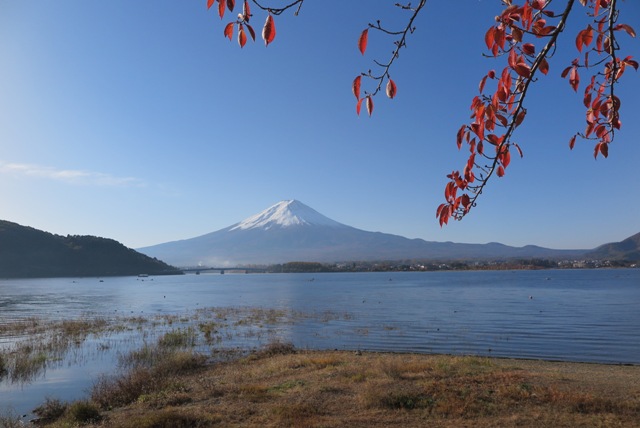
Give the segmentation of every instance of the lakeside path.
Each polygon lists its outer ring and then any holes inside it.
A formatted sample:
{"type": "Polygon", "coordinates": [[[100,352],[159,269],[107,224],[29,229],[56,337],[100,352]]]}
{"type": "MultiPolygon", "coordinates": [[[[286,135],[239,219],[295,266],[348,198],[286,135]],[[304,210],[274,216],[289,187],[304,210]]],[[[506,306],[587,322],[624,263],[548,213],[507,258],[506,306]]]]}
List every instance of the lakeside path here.
{"type": "MultiPolygon", "coordinates": [[[[178,353],[151,369],[135,369],[118,380],[93,387],[90,401],[83,403],[99,411],[95,425],[105,427],[359,427],[596,427],[640,427],[640,366],[609,365],[457,356],[330,351],[301,351],[284,344],[273,344],[264,349],[228,362],[212,364],[197,360],[192,354],[178,353]],[[136,390],[144,379],[151,382],[136,390]]],[[[49,426],[68,426],[72,413],[68,408],[65,416],[49,426]]]]}

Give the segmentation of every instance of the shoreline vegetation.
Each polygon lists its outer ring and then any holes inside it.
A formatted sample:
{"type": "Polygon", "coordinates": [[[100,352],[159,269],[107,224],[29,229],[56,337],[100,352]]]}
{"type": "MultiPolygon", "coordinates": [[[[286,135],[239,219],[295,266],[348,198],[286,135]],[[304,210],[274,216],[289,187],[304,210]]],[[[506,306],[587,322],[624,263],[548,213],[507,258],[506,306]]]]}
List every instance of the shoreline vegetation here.
{"type": "Polygon", "coordinates": [[[590,426],[636,426],[640,417],[640,367],[460,356],[298,350],[288,344],[273,343],[258,351],[211,365],[203,355],[179,348],[168,350],[159,343],[155,349],[130,355],[128,370],[116,376],[99,378],[87,398],[70,403],[49,398],[36,409],[35,426],[58,427],[88,426],[105,427],[212,427],[251,426],[274,427],[383,427],[392,426],[415,427],[425,426],[444,427],[544,426],[563,427],[590,426]]]}
{"type": "Polygon", "coordinates": [[[589,269],[616,268],[638,268],[638,264],[632,261],[610,260],[563,260],[541,259],[515,259],[511,260],[481,261],[433,261],[415,260],[393,261],[329,263],[309,262],[292,262],[263,266],[247,266],[247,273],[254,272],[277,273],[328,273],[367,272],[403,272],[412,271],[416,272],[449,271],[512,270],[589,269]]]}
{"type": "MultiPolygon", "coordinates": [[[[143,332],[147,335],[119,354],[117,366],[108,374],[95,379],[86,396],[74,402],[64,402],[54,397],[47,398],[34,411],[33,425],[59,428],[81,426],[112,427],[218,427],[243,426],[282,427],[341,427],[432,426],[437,427],[550,426],[637,426],[640,416],[640,365],[612,365],[466,356],[298,349],[268,333],[275,326],[310,317],[329,320],[349,314],[306,314],[257,308],[207,308],[187,316],[173,315],[109,319],[91,318],[47,322],[32,318],[0,326],[0,337],[20,338],[11,349],[0,349],[0,377],[27,384],[53,361],[64,361],[66,351],[77,349],[88,338],[112,337],[122,332],[143,332]],[[263,345],[252,349],[224,346],[233,335],[264,335],[263,345]]],[[[24,426],[25,419],[6,411],[0,417],[0,428],[24,426]]]]}

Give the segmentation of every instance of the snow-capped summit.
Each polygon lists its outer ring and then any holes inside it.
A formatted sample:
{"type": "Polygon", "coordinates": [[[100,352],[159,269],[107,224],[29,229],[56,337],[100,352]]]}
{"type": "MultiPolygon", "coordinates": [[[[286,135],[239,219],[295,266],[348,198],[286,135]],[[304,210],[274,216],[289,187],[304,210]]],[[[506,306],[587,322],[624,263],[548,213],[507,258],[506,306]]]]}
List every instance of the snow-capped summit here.
{"type": "Polygon", "coordinates": [[[230,228],[230,231],[239,230],[258,229],[267,230],[276,226],[281,227],[285,227],[307,225],[321,226],[340,227],[344,225],[325,216],[304,204],[296,200],[286,200],[278,203],[255,215],[250,217],[230,228]]]}

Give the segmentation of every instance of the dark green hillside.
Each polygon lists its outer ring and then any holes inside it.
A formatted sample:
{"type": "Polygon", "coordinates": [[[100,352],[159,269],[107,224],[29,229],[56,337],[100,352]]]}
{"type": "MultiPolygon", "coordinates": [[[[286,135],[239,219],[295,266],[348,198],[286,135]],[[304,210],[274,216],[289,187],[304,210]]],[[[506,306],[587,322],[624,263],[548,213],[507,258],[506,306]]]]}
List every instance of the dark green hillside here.
{"type": "Polygon", "coordinates": [[[115,240],[90,236],[70,236],[64,237],[14,223],[0,220],[0,278],[7,278],[85,276],[110,276],[146,274],[173,274],[181,272],[161,261],[144,255],[126,247],[115,240]]]}
{"type": "Polygon", "coordinates": [[[622,241],[603,245],[588,253],[587,256],[593,258],[619,260],[634,261],[632,262],[640,261],[640,232],[622,241]]]}

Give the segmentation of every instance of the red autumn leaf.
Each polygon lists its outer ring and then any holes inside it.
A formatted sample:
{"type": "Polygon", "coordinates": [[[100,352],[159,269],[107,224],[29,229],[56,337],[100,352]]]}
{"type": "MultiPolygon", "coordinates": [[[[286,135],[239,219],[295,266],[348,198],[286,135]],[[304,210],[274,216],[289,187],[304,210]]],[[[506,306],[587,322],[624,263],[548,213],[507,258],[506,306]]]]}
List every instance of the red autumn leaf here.
{"type": "Polygon", "coordinates": [[[515,121],[515,125],[518,126],[522,123],[526,115],[526,110],[522,109],[518,114],[515,121]]]}
{"type": "Polygon", "coordinates": [[[232,21],[225,26],[224,32],[224,36],[230,38],[228,39],[232,40],[233,30],[234,24],[232,21]]]}
{"type": "Polygon", "coordinates": [[[226,0],[227,6],[227,7],[231,13],[232,12],[235,6],[235,0],[226,0]]]}
{"type": "Polygon", "coordinates": [[[215,0],[208,0],[207,3],[207,7],[209,10],[214,3],[215,3],[215,0]]]}
{"type": "Polygon", "coordinates": [[[354,80],[352,86],[352,91],[356,98],[356,99],[360,100],[361,76],[357,76],[354,80]]]}
{"type": "Polygon", "coordinates": [[[485,42],[487,46],[488,49],[491,50],[495,43],[495,37],[494,33],[495,31],[495,27],[490,27],[486,33],[485,36],[485,42]]]}
{"type": "Polygon", "coordinates": [[[631,37],[636,37],[636,33],[634,29],[630,26],[627,24],[619,24],[614,27],[614,30],[621,30],[621,29],[628,33],[631,37]]]}
{"type": "Polygon", "coordinates": [[[580,78],[576,67],[573,67],[571,70],[569,80],[570,84],[574,90],[575,91],[577,92],[579,85],[580,78]]]}
{"type": "Polygon", "coordinates": [[[461,197],[461,203],[465,208],[466,212],[470,208],[470,204],[471,202],[470,198],[468,194],[463,194],[461,197]]]}
{"type": "Polygon", "coordinates": [[[504,167],[501,165],[499,165],[497,169],[497,176],[499,177],[503,177],[505,173],[504,167]]]}
{"type": "Polygon", "coordinates": [[[608,145],[607,143],[601,142],[596,145],[595,154],[594,152],[594,157],[597,157],[599,151],[606,159],[608,156],[608,145]]]}
{"type": "Polygon", "coordinates": [[[363,56],[365,52],[367,47],[368,39],[368,28],[364,30],[363,31],[358,40],[358,48],[363,56]]]}
{"type": "Polygon", "coordinates": [[[274,21],[272,16],[268,15],[264,24],[262,32],[262,37],[265,42],[265,46],[268,46],[274,39],[276,34],[276,30],[274,21]]]}
{"type": "Polygon", "coordinates": [[[546,59],[547,58],[541,58],[539,65],[539,70],[545,75],[547,75],[549,71],[549,65],[546,59]]]}
{"type": "Polygon", "coordinates": [[[504,50],[506,39],[505,31],[503,26],[500,26],[495,29],[495,45],[500,48],[504,50]]]}
{"type": "Polygon", "coordinates": [[[522,159],[523,156],[523,152],[519,145],[515,143],[512,143],[516,148],[517,149],[519,154],[522,159]]]}
{"type": "Polygon", "coordinates": [[[583,46],[588,46],[592,42],[593,38],[593,29],[590,24],[587,28],[579,32],[576,38],[576,46],[578,51],[582,52],[583,46]]]}
{"type": "Polygon", "coordinates": [[[225,2],[223,1],[219,1],[218,10],[219,15],[221,19],[223,18],[226,8],[225,2]]]}
{"type": "Polygon", "coordinates": [[[514,27],[511,28],[511,35],[513,39],[517,42],[522,42],[523,37],[524,33],[520,28],[514,26],[514,27]]]}
{"type": "Polygon", "coordinates": [[[583,101],[583,103],[587,109],[590,105],[592,100],[592,96],[590,92],[586,91],[585,90],[585,95],[583,101]]]}
{"type": "Polygon", "coordinates": [[[386,93],[388,97],[392,99],[396,96],[397,92],[397,87],[395,83],[392,79],[389,78],[386,88],[386,93]]]}
{"type": "MultiPolygon", "coordinates": [[[[245,24],[253,41],[255,42],[255,39],[256,37],[254,29],[249,24],[245,24]]],[[[245,21],[246,23],[246,20],[245,21]]]]}
{"type": "Polygon", "coordinates": [[[445,190],[445,200],[450,201],[456,198],[457,188],[455,183],[454,182],[450,182],[446,185],[445,190]]]}
{"type": "Polygon", "coordinates": [[[508,123],[508,119],[504,116],[500,114],[496,114],[496,118],[500,123],[503,127],[507,127],[508,123]]]}
{"type": "Polygon", "coordinates": [[[439,221],[441,228],[443,224],[447,224],[449,219],[451,215],[451,206],[449,205],[442,204],[439,208],[437,212],[439,213],[439,221]]]}
{"type": "Polygon", "coordinates": [[[530,43],[525,43],[527,44],[523,44],[522,47],[523,53],[525,53],[527,55],[531,55],[535,54],[535,47],[534,45],[530,43]]]}
{"type": "Polygon", "coordinates": [[[238,42],[241,48],[243,48],[247,41],[247,37],[244,31],[243,26],[244,25],[240,24],[238,26],[238,42]]]}
{"type": "Polygon", "coordinates": [[[484,89],[488,76],[484,76],[481,80],[479,86],[479,91],[481,94],[484,90],[484,89]]]}
{"type": "Polygon", "coordinates": [[[541,10],[545,5],[545,0],[534,0],[531,5],[534,9],[541,10]]]}
{"type": "Polygon", "coordinates": [[[357,115],[360,115],[361,110],[362,102],[364,99],[365,98],[360,98],[362,99],[358,99],[357,103],[356,108],[357,115]]]}
{"type": "Polygon", "coordinates": [[[507,149],[506,149],[502,152],[502,156],[500,157],[500,161],[505,168],[510,164],[511,157],[510,155],[510,151],[507,149]]]}
{"type": "Polygon", "coordinates": [[[627,56],[623,61],[623,62],[632,67],[636,70],[638,70],[639,64],[637,61],[633,60],[631,56],[627,56]]]}
{"type": "Polygon", "coordinates": [[[517,74],[525,78],[529,78],[531,73],[531,71],[529,65],[524,62],[519,62],[519,64],[518,62],[514,68],[517,73],[517,74]]]}
{"type": "Polygon", "coordinates": [[[371,116],[374,108],[374,105],[372,97],[370,95],[366,97],[366,106],[369,116],[371,116]]]}
{"type": "MultiPolygon", "coordinates": [[[[248,23],[250,19],[251,15],[250,7],[248,2],[249,1],[245,0],[243,6],[243,10],[242,14],[244,18],[244,21],[248,23]]],[[[255,36],[254,39],[255,41],[255,36]]]]}
{"type": "Polygon", "coordinates": [[[486,140],[492,144],[497,146],[498,145],[501,143],[502,139],[497,136],[498,135],[493,134],[489,134],[486,139],[486,140]]]}
{"type": "Polygon", "coordinates": [[[509,54],[508,57],[508,63],[510,67],[515,69],[516,66],[519,61],[518,57],[516,53],[515,49],[512,49],[509,54]]]}

